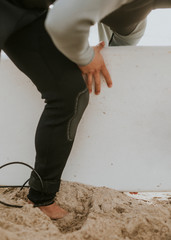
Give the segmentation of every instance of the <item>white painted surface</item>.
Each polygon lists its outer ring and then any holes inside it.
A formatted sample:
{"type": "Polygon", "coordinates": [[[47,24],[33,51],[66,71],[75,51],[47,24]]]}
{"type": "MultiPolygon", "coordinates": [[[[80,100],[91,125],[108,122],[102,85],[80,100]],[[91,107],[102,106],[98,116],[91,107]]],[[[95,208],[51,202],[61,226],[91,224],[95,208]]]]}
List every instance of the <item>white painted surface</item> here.
{"type": "MultiPolygon", "coordinates": [[[[75,181],[98,186],[105,186],[124,191],[171,191],[171,97],[171,83],[170,79],[171,71],[170,65],[171,61],[171,47],[117,47],[105,49],[103,53],[114,84],[113,89],[108,89],[103,82],[102,92],[100,96],[91,95],[90,103],[80,124],[73,149],[63,174],[62,179],[71,181],[75,181]]],[[[0,129],[1,133],[0,142],[0,160],[1,164],[11,161],[23,161],[33,165],[34,161],[34,141],[33,137],[37,122],[43,108],[43,104],[39,94],[27,78],[15,68],[9,60],[2,60],[0,74],[1,85],[0,92],[0,110],[1,114],[0,123],[0,129]]],[[[22,184],[29,176],[30,170],[26,170],[25,167],[15,166],[0,170],[0,184],[22,184]]]]}
{"type": "Polygon", "coordinates": [[[146,30],[144,35],[140,41],[138,45],[145,46],[167,46],[171,44],[171,31],[170,24],[167,24],[171,22],[171,9],[159,9],[152,11],[148,16],[147,21],[147,25],[146,30]]]}

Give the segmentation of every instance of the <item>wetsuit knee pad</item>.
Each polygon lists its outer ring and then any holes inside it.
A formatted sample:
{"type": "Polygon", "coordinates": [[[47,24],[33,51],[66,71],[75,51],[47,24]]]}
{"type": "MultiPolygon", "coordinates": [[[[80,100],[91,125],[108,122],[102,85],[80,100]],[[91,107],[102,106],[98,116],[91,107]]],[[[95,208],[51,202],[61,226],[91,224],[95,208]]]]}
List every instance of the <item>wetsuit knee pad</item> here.
{"type": "Polygon", "coordinates": [[[67,137],[69,141],[73,141],[75,136],[78,125],[85,110],[88,104],[89,100],[89,93],[87,87],[86,89],[80,92],[77,96],[75,103],[74,113],[71,119],[69,120],[67,130],[67,137]]]}

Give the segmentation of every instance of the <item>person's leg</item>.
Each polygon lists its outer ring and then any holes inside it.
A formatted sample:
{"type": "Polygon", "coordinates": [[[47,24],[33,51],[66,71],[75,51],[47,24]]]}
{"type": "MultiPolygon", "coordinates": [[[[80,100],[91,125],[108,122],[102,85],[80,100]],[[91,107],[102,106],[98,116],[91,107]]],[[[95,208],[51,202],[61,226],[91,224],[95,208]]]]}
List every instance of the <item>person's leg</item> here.
{"type": "Polygon", "coordinates": [[[150,12],[153,8],[153,1],[151,0],[143,1],[145,0],[135,0],[131,2],[122,6],[121,7],[110,14],[103,19],[101,21],[98,25],[99,36],[100,40],[105,41],[106,45],[112,46],[116,46],[135,45],[138,43],[144,34],[146,26],[146,17],[150,12]]]}
{"type": "Polygon", "coordinates": [[[143,36],[146,28],[147,20],[145,19],[142,21],[141,21],[131,33],[127,35],[123,35],[116,32],[113,32],[110,27],[105,24],[101,23],[98,23],[98,29],[99,37],[100,41],[104,41],[107,47],[108,46],[136,46],[143,36]]]}
{"type": "Polygon", "coordinates": [[[138,24],[146,18],[148,14],[152,11],[153,7],[153,0],[135,0],[127,4],[125,4],[118,9],[113,12],[107,16],[103,19],[100,21],[110,27],[113,32],[116,32],[124,36],[129,35],[135,29],[138,24]]]}
{"type": "Polygon", "coordinates": [[[44,28],[44,16],[27,27],[11,36],[6,43],[4,50],[7,54],[20,70],[24,72],[34,83],[42,95],[45,100],[46,104],[38,125],[35,138],[36,154],[35,170],[39,173],[43,181],[44,188],[42,189],[39,180],[32,171],[30,181],[30,191],[28,197],[32,202],[38,205],[47,205],[52,203],[56,193],[59,189],[60,186],[61,176],[72,147],[78,123],[88,103],[89,96],[87,88],[82,76],[81,72],[78,67],[59,52],[53,44],[50,38],[44,28]]]}
{"type": "Polygon", "coordinates": [[[99,36],[100,40],[105,41],[106,45],[113,46],[136,45],[142,37],[145,31],[146,25],[146,17],[150,12],[153,8],[153,0],[146,0],[148,1],[140,0],[135,0],[127,4],[125,4],[107,16],[103,19],[101,21],[98,25],[99,36]]]}
{"type": "Polygon", "coordinates": [[[126,4],[125,4],[101,20],[101,23],[98,24],[99,36],[100,40],[104,40],[107,45],[108,42],[110,46],[134,45],[136,45],[142,37],[145,31],[146,25],[146,20],[147,16],[153,9],[162,8],[171,8],[171,0],[161,0],[163,1],[157,0],[135,0],[131,2],[126,4]]]}

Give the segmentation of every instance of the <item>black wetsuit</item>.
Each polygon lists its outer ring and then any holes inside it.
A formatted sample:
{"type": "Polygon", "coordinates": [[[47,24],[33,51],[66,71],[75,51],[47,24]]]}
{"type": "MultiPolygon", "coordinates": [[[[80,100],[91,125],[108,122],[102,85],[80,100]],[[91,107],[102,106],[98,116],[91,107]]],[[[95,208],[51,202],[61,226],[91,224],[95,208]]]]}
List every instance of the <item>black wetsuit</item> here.
{"type": "MultiPolygon", "coordinates": [[[[42,195],[42,190],[40,182],[36,175],[32,172],[29,183],[30,187],[28,198],[36,204],[41,204],[46,205],[52,202],[56,193],[60,186],[61,176],[72,147],[78,123],[88,103],[89,94],[84,81],[80,70],[76,64],[72,62],[57,50],[44,28],[44,21],[46,17],[46,11],[34,9],[27,10],[21,5],[10,5],[11,1],[6,4],[6,0],[0,0],[0,8],[3,13],[4,9],[4,16],[3,24],[10,27],[13,22],[12,28],[6,29],[4,35],[1,35],[1,47],[18,68],[28,76],[35,85],[45,101],[46,104],[38,125],[35,138],[36,156],[35,169],[42,178],[44,187],[42,195]]],[[[0,19],[2,27],[2,14],[0,19]]]]}

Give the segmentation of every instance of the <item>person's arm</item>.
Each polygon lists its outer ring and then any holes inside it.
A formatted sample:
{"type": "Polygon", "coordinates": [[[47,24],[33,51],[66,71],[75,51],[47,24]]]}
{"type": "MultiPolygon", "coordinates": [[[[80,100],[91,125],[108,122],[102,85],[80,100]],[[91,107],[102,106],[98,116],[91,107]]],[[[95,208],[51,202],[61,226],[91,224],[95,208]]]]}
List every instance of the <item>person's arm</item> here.
{"type": "Polygon", "coordinates": [[[59,0],[55,2],[55,3],[53,8],[49,11],[45,24],[45,26],[55,45],[64,55],[77,64],[85,77],[86,83],[90,93],[92,90],[92,83],[94,79],[95,85],[95,93],[99,95],[101,86],[100,77],[101,73],[103,75],[109,88],[112,86],[112,81],[108,71],[106,68],[102,55],[100,53],[101,49],[104,47],[104,43],[100,43],[100,44],[94,47],[90,47],[88,41],[90,27],[110,13],[124,4],[133,0],[68,0],[59,0]]]}
{"type": "Polygon", "coordinates": [[[116,9],[120,7],[121,5],[131,1],[132,0],[68,0],[59,0],[54,3],[54,8],[50,9],[45,23],[45,26],[54,43],[59,50],[67,57],[74,62],[79,65],[85,65],[89,64],[92,60],[94,56],[94,52],[93,48],[89,46],[88,39],[90,26],[94,24],[116,9]]]}
{"type": "Polygon", "coordinates": [[[100,94],[101,88],[101,82],[100,75],[104,75],[103,76],[106,81],[107,85],[109,88],[112,87],[112,81],[109,73],[104,62],[103,56],[101,55],[100,51],[104,48],[105,44],[104,42],[100,42],[99,44],[94,47],[93,46],[94,52],[94,57],[92,61],[88,64],[84,66],[79,66],[80,69],[85,77],[85,80],[90,93],[92,92],[92,88],[93,82],[94,80],[95,94],[100,94]]]}

